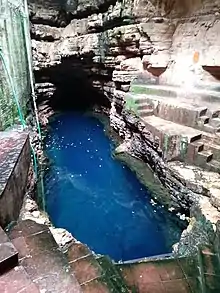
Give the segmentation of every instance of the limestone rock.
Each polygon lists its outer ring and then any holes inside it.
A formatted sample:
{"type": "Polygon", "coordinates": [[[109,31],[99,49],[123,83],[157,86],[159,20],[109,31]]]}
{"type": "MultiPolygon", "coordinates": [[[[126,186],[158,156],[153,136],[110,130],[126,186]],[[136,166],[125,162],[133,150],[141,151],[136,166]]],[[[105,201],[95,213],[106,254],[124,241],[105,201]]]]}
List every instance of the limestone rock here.
{"type": "Polygon", "coordinates": [[[72,20],[70,24],[65,27],[62,32],[62,37],[64,38],[77,37],[75,36],[83,35],[88,33],[88,19],[86,18],[82,18],[84,19],[76,19],[72,20]]]}
{"type": "Polygon", "coordinates": [[[33,38],[42,40],[53,41],[58,40],[61,38],[61,34],[62,30],[61,28],[52,27],[47,25],[39,24],[33,24],[31,28],[31,33],[33,38]]]}
{"type": "Polygon", "coordinates": [[[137,77],[138,73],[138,71],[116,71],[116,70],[113,72],[112,79],[114,81],[123,83],[130,82],[137,77]]]}
{"type": "Polygon", "coordinates": [[[99,14],[94,14],[89,17],[88,18],[88,31],[94,31],[94,32],[103,27],[103,16],[100,12],[99,14]]]}
{"type": "Polygon", "coordinates": [[[67,230],[60,228],[58,228],[50,227],[50,230],[53,236],[57,243],[61,248],[65,247],[65,246],[73,241],[75,241],[75,240],[72,235],[72,234],[67,231],[67,230]]]}
{"type": "Polygon", "coordinates": [[[99,33],[95,33],[93,34],[89,34],[65,39],[61,42],[58,45],[58,50],[61,55],[67,57],[67,56],[82,55],[91,54],[98,55],[102,54],[102,48],[100,45],[100,40],[101,34],[99,33]]]}
{"type": "Polygon", "coordinates": [[[135,57],[137,58],[131,58],[124,60],[120,63],[120,67],[122,71],[142,71],[143,69],[143,65],[140,57],[135,57]]]}
{"type": "Polygon", "coordinates": [[[220,212],[220,189],[212,187],[210,189],[210,201],[214,207],[216,207],[220,212]]]}

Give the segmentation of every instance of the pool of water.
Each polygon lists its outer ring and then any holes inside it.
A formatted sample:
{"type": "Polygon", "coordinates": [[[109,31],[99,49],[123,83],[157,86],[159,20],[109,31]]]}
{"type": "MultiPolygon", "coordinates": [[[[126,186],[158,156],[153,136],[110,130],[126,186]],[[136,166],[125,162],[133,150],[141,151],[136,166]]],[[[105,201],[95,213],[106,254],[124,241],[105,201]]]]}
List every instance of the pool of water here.
{"type": "Polygon", "coordinates": [[[53,163],[45,177],[46,203],[47,211],[53,223],[57,227],[66,228],[74,237],[88,245],[91,249],[97,253],[108,255],[115,260],[128,260],[171,252],[172,244],[178,241],[182,230],[180,227],[178,219],[163,208],[152,201],[150,193],[138,180],[129,168],[113,158],[111,154],[115,144],[105,135],[103,126],[96,118],[77,112],[61,114],[51,121],[48,135],[45,141],[46,153],[53,163]]]}

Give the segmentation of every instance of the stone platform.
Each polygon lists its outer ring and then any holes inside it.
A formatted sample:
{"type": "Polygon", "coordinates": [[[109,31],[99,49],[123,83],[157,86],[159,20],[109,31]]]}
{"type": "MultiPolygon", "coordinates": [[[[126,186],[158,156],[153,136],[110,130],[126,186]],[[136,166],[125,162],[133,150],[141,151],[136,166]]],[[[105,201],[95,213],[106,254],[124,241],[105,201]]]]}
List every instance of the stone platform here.
{"type": "Polygon", "coordinates": [[[13,250],[13,254],[9,251],[0,249],[0,268],[2,268],[0,276],[0,292],[7,293],[39,293],[43,292],[64,293],[70,292],[77,293],[130,293],[134,292],[143,293],[218,293],[220,289],[220,271],[219,250],[220,246],[219,233],[217,233],[213,246],[200,247],[197,254],[189,258],[176,258],[170,256],[161,256],[124,263],[118,264],[114,264],[108,257],[95,255],[87,246],[79,242],[72,242],[66,250],[61,250],[55,241],[48,227],[29,220],[25,220],[20,222],[9,231],[8,236],[1,229],[0,234],[0,246],[5,244],[13,250]],[[7,264],[3,261],[7,258],[7,264]]]}
{"type": "Polygon", "coordinates": [[[4,227],[12,221],[17,220],[23,200],[23,197],[26,189],[28,173],[30,165],[31,157],[30,147],[28,133],[16,130],[12,130],[10,131],[0,132],[0,197],[0,224],[4,227]]]}
{"type": "MultiPolygon", "coordinates": [[[[72,293],[130,293],[127,287],[124,280],[114,266],[111,260],[106,257],[96,256],[87,246],[77,242],[73,242],[66,251],[61,251],[54,239],[48,227],[30,220],[26,220],[20,222],[11,229],[9,233],[10,242],[18,251],[19,260],[10,271],[7,267],[0,277],[0,292],[9,293],[31,292],[72,293]]],[[[2,252],[0,249],[0,257],[2,252]]]]}

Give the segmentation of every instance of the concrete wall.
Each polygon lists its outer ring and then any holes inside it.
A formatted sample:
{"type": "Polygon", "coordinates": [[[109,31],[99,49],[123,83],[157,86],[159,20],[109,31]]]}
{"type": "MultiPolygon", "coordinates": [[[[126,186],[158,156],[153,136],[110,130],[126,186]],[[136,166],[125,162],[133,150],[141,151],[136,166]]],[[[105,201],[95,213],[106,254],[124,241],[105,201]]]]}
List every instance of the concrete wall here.
{"type": "Polygon", "coordinates": [[[11,221],[17,220],[21,209],[26,188],[27,184],[28,175],[31,159],[30,146],[28,134],[20,133],[21,134],[15,133],[14,135],[5,137],[0,137],[1,142],[0,149],[0,213],[0,225],[3,227],[7,226],[11,221]]]}

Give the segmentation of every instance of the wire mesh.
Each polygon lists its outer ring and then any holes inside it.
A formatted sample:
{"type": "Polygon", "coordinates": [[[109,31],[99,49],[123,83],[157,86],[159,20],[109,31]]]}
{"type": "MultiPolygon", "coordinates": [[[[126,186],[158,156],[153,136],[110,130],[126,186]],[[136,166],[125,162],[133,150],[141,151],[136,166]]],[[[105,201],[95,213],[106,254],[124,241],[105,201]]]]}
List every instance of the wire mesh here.
{"type": "MultiPolygon", "coordinates": [[[[0,47],[1,53],[13,83],[13,88],[17,98],[19,105],[24,116],[26,115],[26,106],[31,93],[29,67],[28,52],[26,51],[30,49],[30,44],[26,44],[28,37],[24,34],[29,31],[27,30],[28,24],[28,16],[25,10],[25,0],[0,0],[0,47]]],[[[13,94],[12,86],[8,79],[8,75],[3,65],[3,62],[0,58],[0,131],[16,124],[20,123],[17,106],[13,94]]]]}

